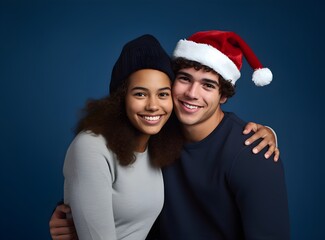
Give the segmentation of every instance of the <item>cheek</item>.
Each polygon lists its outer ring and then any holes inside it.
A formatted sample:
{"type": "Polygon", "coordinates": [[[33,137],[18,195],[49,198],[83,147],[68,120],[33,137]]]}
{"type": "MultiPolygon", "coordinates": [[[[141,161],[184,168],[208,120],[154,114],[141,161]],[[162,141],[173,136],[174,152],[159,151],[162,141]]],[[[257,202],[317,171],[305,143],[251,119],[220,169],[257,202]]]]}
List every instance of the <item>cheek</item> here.
{"type": "Polygon", "coordinates": [[[173,104],[172,97],[170,100],[165,102],[164,104],[164,108],[167,113],[171,113],[173,109],[173,104]]]}
{"type": "Polygon", "coordinates": [[[215,96],[211,96],[213,95],[209,96],[204,96],[206,97],[202,99],[208,104],[206,105],[209,105],[214,108],[217,108],[220,104],[220,98],[215,96]]]}
{"type": "Polygon", "coordinates": [[[173,86],[172,89],[172,94],[173,96],[180,95],[178,94],[182,91],[182,87],[183,88],[181,84],[176,81],[173,86]]]}
{"type": "Polygon", "coordinates": [[[169,116],[170,116],[173,110],[173,102],[171,97],[169,100],[165,99],[166,100],[160,100],[159,103],[160,113],[163,113],[169,116]]]}
{"type": "Polygon", "coordinates": [[[181,98],[184,94],[183,95],[184,90],[183,92],[182,89],[178,87],[178,88],[173,91],[172,94],[172,100],[175,104],[177,101],[177,99],[181,98]]]}
{"type": "Polygon", "coordinates": [[[140,104],[135,101],[126,101],[126,112],[128,117],[130,118],[130,116],[132,116],[138,112],[139,110],[140,104]]]}

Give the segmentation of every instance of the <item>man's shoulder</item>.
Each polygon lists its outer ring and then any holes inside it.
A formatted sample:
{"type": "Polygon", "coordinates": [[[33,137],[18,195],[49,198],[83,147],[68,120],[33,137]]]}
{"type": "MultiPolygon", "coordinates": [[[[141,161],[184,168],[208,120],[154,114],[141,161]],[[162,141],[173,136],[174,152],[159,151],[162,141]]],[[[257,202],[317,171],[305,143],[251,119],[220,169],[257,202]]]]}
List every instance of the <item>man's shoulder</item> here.
{"type": "Polygon", "coordinates": [[[227,123],[232,125],[232,126],[237,128],[241,130],[243,130],[243,129],[247,123],[247,121],[245,121],[236,115],[235,113],[231,112],[225,112],[225,117],[227,121],[227,123]]]}
{"type": "Polygon", "coordinates": [[[221,127],[221,135],[223,140],[221,144],[222,148],[222,155],[226,162],[234,162],[237,158],[243,154],[247,157],[251,157],[254,155],[252,152],[253,147],[257,145],[261,140],[256,141],[249,146],[245,145],[245,141],[252,135],[254,134],[253,132],[248,134],[244,134],[243,131],[247,123],[235,114],[230,112],[225,114],[225,121],[224,126],[221,127]]]}
{"type": "Polygon", "coordinates": [[[252,132],[248,134],[247,135],[243,134],[243,131],[247,123],[247,122],[240,118],[234,113],[230,112],[225,112],[225,122],[223,126],[221,126],[221,130],[227,135],[227,139],[230,141],[240,142],[240,147],[248,137],[249,139],[249,137],[254,134],[252,132]]]}

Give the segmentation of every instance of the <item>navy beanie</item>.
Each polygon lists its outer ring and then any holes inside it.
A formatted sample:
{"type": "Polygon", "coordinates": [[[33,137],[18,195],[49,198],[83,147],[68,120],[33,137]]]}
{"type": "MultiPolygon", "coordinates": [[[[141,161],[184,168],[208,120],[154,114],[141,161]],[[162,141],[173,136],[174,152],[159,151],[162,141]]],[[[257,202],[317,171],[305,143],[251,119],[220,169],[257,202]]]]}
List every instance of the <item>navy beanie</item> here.
{"type": "Polygon", "coordinates": [[[165,73],[170,79],[172,82],[174,79],[174,75],[171,63],[171,59],[162,47],[157,39],[151,35],[147,34],[135,39],[125,44],[119,57],[114,66],[111,74],[110,89],[110,93],[115,92],[120,85],[128,78],[128,76],[137,71],[143,69],[151,69],[158,70],[165,73]]]}

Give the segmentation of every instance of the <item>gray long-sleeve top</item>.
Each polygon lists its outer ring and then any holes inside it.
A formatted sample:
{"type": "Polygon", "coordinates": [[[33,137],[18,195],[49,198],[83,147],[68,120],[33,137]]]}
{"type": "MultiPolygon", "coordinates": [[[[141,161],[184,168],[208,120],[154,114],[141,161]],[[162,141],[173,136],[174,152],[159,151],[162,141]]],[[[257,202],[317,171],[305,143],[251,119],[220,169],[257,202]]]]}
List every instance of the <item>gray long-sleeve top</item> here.
{"type": "Polygon", "coordinates": [[[134,240],[145,239],[151,227],[162,208],[164,195],[162,174],[160,169],[153,168],[150,164],[148,152],[136,153],[136,163],[125,167],[119,165],[115,155],[107,148],[105,139],[100,135],[96,135],[89,132],[83,132],[78,134],[69,147],[66,156],[64,164],[64,201],[71,206],[73,218],[77,231],[80,240],[116,240],[122,239],[127,240],[134,240]]]}

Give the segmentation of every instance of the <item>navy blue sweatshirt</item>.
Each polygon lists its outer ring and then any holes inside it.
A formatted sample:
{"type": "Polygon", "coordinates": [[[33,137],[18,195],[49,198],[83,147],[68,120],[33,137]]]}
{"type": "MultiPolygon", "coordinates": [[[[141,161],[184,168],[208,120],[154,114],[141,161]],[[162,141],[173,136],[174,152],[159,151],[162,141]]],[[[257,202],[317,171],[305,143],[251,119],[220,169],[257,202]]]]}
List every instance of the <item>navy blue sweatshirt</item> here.
{"type": "Polygon", "coordinates": [[[163,169],[165,189],[165,203],[159,218],[160,240],[237,240],[241,239],[258,240],[289,240],[289,216],[284,171],[281,161],[275,163],[271,158],[267,160],[263,157],[266,150],[256,155],[252,153],[252,148],[257,144],[245,147],[244,142],[248,137],[242,133],[246,123],[232,113],[225,113],[223,120],[211,134],[200,142],[186,144],[183,149],[181,158],[172,165],[163,169]]]}

